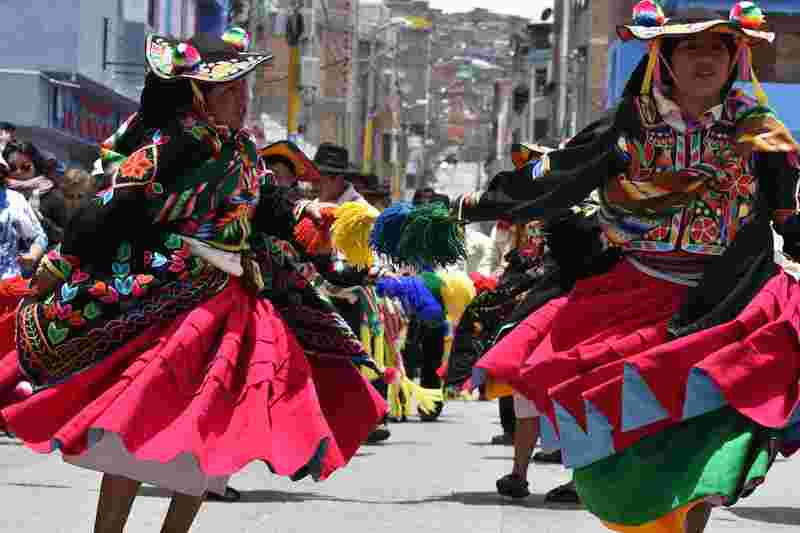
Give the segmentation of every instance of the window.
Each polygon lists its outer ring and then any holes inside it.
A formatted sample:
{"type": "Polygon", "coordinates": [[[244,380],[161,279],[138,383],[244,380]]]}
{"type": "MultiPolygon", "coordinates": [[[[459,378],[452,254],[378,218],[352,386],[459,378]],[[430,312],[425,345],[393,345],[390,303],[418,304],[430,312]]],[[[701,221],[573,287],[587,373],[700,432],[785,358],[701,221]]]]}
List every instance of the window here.
{"type": "Polygon", "coordinates": [[[158,18],[159,4],[159,0],[148,0],[147,15],[147,20],[149,27],[155,30],[158,30],[157,26],[158,18]]]}

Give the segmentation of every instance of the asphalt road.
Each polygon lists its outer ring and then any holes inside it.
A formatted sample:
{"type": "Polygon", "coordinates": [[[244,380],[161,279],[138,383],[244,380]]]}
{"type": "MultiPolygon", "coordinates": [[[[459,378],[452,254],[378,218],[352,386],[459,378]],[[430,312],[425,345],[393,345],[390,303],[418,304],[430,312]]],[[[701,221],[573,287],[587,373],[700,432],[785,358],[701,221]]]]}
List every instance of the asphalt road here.
{"type": "MultiPolygon", "coordinates": [[[[233,478],[232,485],[244,492],[243,501],[234,504],[206,503],[192,531],[198,533],[293,533],[423,533],[443,531],[450,533],[562,533],[606,531],[596,519],[578,507],[546,504],[542,496],[547,490],[569,479],[562,467],[533,465],[530,474],[533,496],[521,501],[506,500],[495,493],[494,481],[510,470],[512,448],[487,445],[491,436],[499,432],[496,403],[481,402],[449,402],[439,422],[421,423],[415,420],[391,426],[394,435],[384,444],[363,447],[349,466],[322,484],[307,480],[296,483],[273,476],[261,465],[254,464],[233,478]]],[[[63,464],[58,456],[38,456],[8,438],[0,438],[0,532],[85,533],[91,532],[100,474],[63,464]]],[[[796,531],[800,523],[800,461],[779,459],[765,485],[731,510],[715,509],[708,532],[769,533],[796,531]]],[[[157,532],[170,498],[168,493],[153,487],[144,487],[134,507],[127,533],[157,532]]]]}

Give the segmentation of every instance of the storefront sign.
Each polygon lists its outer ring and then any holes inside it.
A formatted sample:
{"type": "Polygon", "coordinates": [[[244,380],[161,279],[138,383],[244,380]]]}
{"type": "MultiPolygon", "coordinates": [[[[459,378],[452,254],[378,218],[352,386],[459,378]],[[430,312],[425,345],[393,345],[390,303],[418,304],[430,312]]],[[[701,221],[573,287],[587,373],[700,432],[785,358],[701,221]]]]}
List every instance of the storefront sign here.
{"type": "Polygon", "coordinates": [[[72,88],[57,86],[55,90],[55,103],[51,126],[64,131],[93,143],[101,143],[111,136],[118,127],[122,119],[121,114],[110,105],[98,99],[82,93],[78,90],[72,88]]]}

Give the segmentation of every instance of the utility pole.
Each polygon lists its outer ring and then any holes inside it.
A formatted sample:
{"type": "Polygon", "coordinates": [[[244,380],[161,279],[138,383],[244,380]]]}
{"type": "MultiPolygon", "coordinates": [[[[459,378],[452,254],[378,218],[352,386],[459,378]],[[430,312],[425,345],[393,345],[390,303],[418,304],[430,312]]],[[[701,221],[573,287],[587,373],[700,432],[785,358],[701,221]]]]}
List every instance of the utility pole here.
{"type": "Polygon", "coordinates": [[[392,68],[391,85],[391,100],[394,108],[392,111],[392,128],[391,135],[392,143],[391,150],[392,172],[392,185],[391,190],[393,200],[400,200],[402,196],[402,186],[400,178],[399,145],[400,109],[401,107],[398,86],[397,57],[399,45],[399,32],[397,28],[392,31],[393,37],[392,68]]]}
{"type": "Polygon", "coordinates": [[[421,167],[418,171],[422,179],[417,183],[420,184],[427,174],[427,145],[429,133],[430,113],[430,97],[432,61],[432,50],[433,28],[429,28],[427,36],[426,71],[425,76],[425,94],[424,125],[421,156],[421,167]]]}
{"type": "Polygon", "coordinates": [[[567,113],[567,98],[568,80],[569,56],[571,17],[571,8],[572,0],[561,0],[562,9],[560,45],[559,56],[559,98],[557,128],[557,135],[561,136],[566,134],[568,116],[567,113]]]}
{"type": "Polygon", "coordinates": [[[286,37],[289,48],[288,86],[287,119],[287,135],[290,141],[296,142],[298,134],[298,117],[301,105],[301,100],[299,92],[300,76],[300,53],[299,42],[304,30],[304,24],[303,17],[297,5],[295,5],[287,23],[286,37]]]}
{"type": "Polygon", "coordinates": [[[346,145],[352,158],[357,153],[358,123],[356,119],[359,77],[359,0],[350,0],[350,24],[351,30],[349,72],[350,78],[348,83],[346,109],[347,117],[346,123],[347,129],[346,145]]]}
{"type": "Polygon", "coordinates": [[[377,68],[376,59],[376,39],[374,35],[369,40],[369,52],[366,113],[364,133],[363,156],[363,161],[362,170],[365,174],[369,174],[372,170],[373,145],[374,129],[375,93],[375,73],[377,68]]]}

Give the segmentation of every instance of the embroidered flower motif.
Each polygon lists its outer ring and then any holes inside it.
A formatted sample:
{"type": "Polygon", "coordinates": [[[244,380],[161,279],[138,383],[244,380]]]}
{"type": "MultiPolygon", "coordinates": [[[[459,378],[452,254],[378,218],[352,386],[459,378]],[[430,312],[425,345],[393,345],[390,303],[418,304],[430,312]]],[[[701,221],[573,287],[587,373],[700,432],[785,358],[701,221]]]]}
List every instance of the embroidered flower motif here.
{"type": "Polygon", "coordinates": [[[140,179],[144,179],[147,175],[147,174],[154,166],[147,156],[146,150],[139,150],[130,156],[120,168],[122,175],[129,177],[134,177],[140,179]]]}

